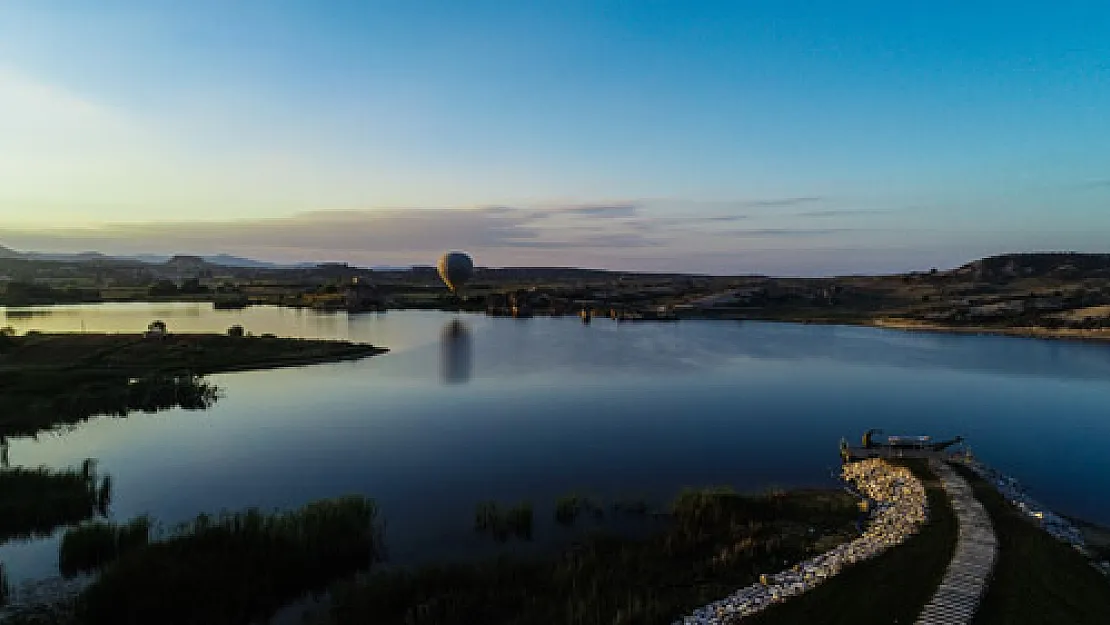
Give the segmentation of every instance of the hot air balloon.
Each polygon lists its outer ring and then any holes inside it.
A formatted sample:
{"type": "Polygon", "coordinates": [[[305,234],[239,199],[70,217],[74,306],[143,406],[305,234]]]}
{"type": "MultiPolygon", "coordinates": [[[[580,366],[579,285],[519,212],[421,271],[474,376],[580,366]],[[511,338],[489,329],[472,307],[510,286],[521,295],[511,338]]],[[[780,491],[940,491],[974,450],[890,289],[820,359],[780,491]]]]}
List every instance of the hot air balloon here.
{"type": "Polygon", "coordinates": [[[474,272],[473,262],[468,254],[458,251],[446,252],[439,260],[437,266],[439,275],[448,288],[457,293],[459,289],[471,278],[474,272]]]}

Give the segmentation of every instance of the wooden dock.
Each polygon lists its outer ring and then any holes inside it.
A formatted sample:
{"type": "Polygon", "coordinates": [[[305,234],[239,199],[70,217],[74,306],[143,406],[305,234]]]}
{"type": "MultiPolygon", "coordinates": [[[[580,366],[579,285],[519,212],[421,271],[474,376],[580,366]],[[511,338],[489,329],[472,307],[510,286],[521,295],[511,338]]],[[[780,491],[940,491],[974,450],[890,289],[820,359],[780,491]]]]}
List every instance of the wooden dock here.
{"type": "Polygon", "coordinates": [[[933,459],[930,463],[931,469],[940,479],[957,517],[959,534],[954,554],[939,587],[916,621],[916,625],[954,625],[971,623],[988,586],[998,552],[997,539],[987,511],[974,496],[971,486],[945,462],[933,459]]]}
{"type": "Polygon", "coordinates": [[[948,458],[951,452],[916,448],[899,448],[884,446],[875,446],[870,448],[849,446],[843,449],[844,459],[853,462],[871,458],[894,459],[904,458],[909,459],[921,459],[942,461],[948,458]]]}

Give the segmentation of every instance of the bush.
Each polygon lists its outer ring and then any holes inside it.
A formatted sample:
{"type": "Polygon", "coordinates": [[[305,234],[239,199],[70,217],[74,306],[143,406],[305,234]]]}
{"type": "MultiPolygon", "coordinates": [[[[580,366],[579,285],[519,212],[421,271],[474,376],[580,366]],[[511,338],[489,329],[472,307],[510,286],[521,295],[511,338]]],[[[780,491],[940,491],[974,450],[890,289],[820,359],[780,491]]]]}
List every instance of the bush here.
{"type": "Polygon", "coordinates": [[[227,334],[229,337],[240,338],[245,336],[245,331],[242,325],[233,325],[227,330],[227,334]]]}
{"type": "Polygon", "coordinates": [[[173,281],[167,280],[159,280],[149,288],[149,294],[153,296],[170,295],[178,294],[179,290],[177,286],[173,281]]]}

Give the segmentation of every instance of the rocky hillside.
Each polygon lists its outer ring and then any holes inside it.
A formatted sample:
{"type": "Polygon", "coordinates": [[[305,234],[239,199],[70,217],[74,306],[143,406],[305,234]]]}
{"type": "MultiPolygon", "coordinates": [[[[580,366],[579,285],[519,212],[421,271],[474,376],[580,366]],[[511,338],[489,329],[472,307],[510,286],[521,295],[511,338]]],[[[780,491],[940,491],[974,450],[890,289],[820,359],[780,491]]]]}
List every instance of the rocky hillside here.
{"type": "Polygon", "coordinates": [[[1096,278],[1110,278],[1110,254],[1093,254],[1069,252],[1058,253],[1032,253],[1010,254],[990,257],[975,261],[950,272],[953,276],[985,282],[1003,283],[1026,278],[1039,278],[1065,280],[1096,278]]]}

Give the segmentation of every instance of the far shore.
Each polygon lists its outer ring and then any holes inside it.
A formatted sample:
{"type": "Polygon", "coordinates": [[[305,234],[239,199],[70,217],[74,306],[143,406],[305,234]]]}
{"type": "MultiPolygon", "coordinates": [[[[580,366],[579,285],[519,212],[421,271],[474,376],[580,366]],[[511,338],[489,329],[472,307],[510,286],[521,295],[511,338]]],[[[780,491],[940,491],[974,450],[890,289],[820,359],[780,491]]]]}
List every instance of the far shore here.
{"type": "Polygon", "coordinates": [[[955,326],[910,319],[888,318],[876,318],[859,324],[879,328],[918,332],[982,335],[995,335],[1025,338],[1092,342],[1110,342],[1110,329],[1049,328],[1033,326],[1003,327],[981,326],[955,326]]]}
{"type": "MultiPolygon", "coordinates": [[[[1110,329],[1051,328],[1040,326],[1013,326],[955,325],[896,316],[872,316],[866,313],[824,315],[820,314],[797,314],[790,311],[753,311],[747,312],[725,312],[714,314],[681,314],[678,319],[695,320],[750,321],[820,325],[860,326],[903,331],[954,334],[1007,336],[1021,338],[1090,342],[1110,342],[1110,329]]],[[[299,366],[357,359],[385,353],[388,349],[367,345],[347,343],[348,351],[333,351],[327,354],[304,356],[292,355],[270,359],[255,360],[248,364],[230,364],[209,369],[204,373],[217,373],[299,366]]],[[[204,299],[174,299],[150,298],[127,301],[130,303],[159,304],[170,303],[211,303],[204,299]]],[[[459,312],[460,308],[439,304],[420,306],[400,306],[387,309],[396,311],[417,310],[437,310],[445,312],[459,312]]],[[[306,308],[325,313],[341,312],[341,309],[265,303],[251,306],[274,306],[284,308],[306,308]]],[[[475,314],[489,314],[481,309],[460,311],[475,314]]],[[[384,311],[352,311],[350,314],[383,313],[384,311]]],[[[540,311],[533,316],[571,316],[552,314],[540,311]]],[[[37,304],[42,307],[63,306],[67,304],[37,304]]],[[[109,300],[91,304],[117,303],[109,300]]],[[[338,346],[341,341],[326,341],[338,346]]],[[[304,339],[283,339],[291,342],[304,339]]],[[[178,336],[201,336],[199,334],[178,336]]]]}

